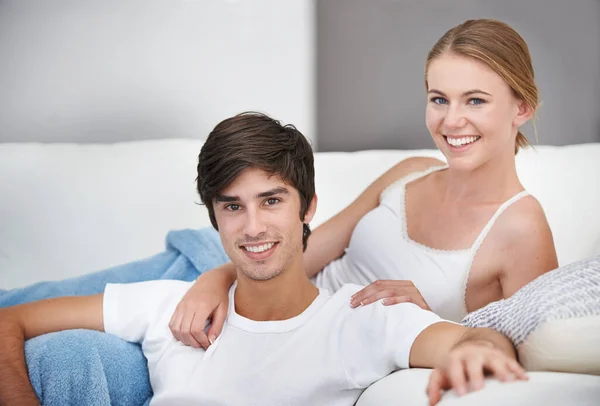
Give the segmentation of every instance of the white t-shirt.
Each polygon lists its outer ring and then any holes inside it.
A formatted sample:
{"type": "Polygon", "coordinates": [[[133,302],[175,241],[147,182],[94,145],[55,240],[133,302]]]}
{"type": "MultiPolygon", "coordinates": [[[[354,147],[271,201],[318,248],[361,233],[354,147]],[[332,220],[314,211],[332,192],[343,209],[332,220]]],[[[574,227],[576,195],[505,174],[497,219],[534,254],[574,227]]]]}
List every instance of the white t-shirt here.
{"type": "Polygon", "coordinates": [[[229,312],[222,333],[207,351],[183,345],[172,336],[168,323],[178,303],[193,283],[180,281],[163,280],[128,284],[107,284],[104,296],[104,330],[132,342],[141,343],[144,354],[148,361],[150,379],[154,394],[151,405],[253,406],[324,405],[353,405],[366,387],[395,370],[408,368],[410,349],[417,335],[428,326],[441,320],[438,316],[409,303],[384,307],[380,302],[355,309],[350,308],[350,296],[362,288],[356,285],[346,285],[333,295],[324,289],[304,312],[293,318],[281,321],[253,321],[235,313],[234,295],[235,285],[231,287],[229,312]]]}

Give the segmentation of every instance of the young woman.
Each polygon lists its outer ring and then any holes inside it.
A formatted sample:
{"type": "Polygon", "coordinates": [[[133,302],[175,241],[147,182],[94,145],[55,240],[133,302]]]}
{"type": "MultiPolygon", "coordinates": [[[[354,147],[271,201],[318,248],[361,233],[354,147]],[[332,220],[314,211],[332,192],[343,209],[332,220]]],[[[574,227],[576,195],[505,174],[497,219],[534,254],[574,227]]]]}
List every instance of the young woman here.
{"type": "MultiPolygon", "coordinates": [[[[515,154],[529,142],[519,130],[534,114],[538,104],[538,94],[530,55],[526,43],[518,33],[502,22],[482,19],[468,21],[448,31],[431,49],[425,65],[425,87],[427,92],[426,123],[432,137],[448,163],[429,158],[413,158],[400,162],[375,181],[349,206],[314,231],[305,254],[306,271],[318,286],[336,290],[345,282],[369,285],[354,296],[351,306],[366,305],[380,299],[386,305],[410,301],[449,320],[460,321],[466,314],[490,303],[510,296],[527,283],[558,266],[552,235],[540,203],[525,191],[516,173],[515,154]]],[[[220,332],[227,309],[227,290],[234,280],[233,264],[226,264],[202,275],[180,303],[171,320],[170,327],[175,337],[187,345],[207,348],[220,332]],[[210,317],[213,324],[207,332],[203,327],[210,317]]]]}

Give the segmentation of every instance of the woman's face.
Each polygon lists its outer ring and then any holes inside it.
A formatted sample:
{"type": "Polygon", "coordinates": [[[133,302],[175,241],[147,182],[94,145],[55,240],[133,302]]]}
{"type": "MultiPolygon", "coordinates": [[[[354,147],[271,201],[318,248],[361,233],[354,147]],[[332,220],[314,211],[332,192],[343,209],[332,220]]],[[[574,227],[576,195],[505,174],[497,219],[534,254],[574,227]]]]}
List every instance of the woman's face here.
{"type": "Polygon", "coordinates": [[[473,59],[447,53],[431,61],[427,75],[428,91],[428,101],[426,111],[426,123],[435,143],[445,156],[450,166],[459,169],[474,169],[498,156],[514,159],[514,150],[518,128],[531,117],[530,110],[523,102],[517,99],[508,84],[497,74],[485,65],[473,59]]]}

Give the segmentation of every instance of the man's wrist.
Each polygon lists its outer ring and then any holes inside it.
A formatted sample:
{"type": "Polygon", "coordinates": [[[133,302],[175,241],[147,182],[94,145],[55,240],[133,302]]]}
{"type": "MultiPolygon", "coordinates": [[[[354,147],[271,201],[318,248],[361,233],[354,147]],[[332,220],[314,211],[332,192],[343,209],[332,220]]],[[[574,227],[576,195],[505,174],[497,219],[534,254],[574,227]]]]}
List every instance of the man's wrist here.
{"type": "Polygon", "coordinates": [[[0,352],[3,356],[0,360],[0,405],[22,405],[27,406],[32,405],[39,405],[40,403],[30,383],[26,367],[24,364],[24,334],[22,328],[4,312],[0,316],[0,352]]]}
{"type": "Polygon", "coordinates": [[[462,347],[466,345],[471,345],[480,346],[488,348],[497,348],[497,346],[493,342],[483,338],[472,338],[468,337],[458,342],[454,347],[454,348],[458,348],[462,347]]]}
{"type": "Polygon", "coordinates": [[[489,328],[469,328],[469,330],[464,334],[462,339],[455,345],[455,348],[465,345],[477,345],[498,350],[513,358],[517,359],[516,351],[511,341],[501,333],[489,328]]]}

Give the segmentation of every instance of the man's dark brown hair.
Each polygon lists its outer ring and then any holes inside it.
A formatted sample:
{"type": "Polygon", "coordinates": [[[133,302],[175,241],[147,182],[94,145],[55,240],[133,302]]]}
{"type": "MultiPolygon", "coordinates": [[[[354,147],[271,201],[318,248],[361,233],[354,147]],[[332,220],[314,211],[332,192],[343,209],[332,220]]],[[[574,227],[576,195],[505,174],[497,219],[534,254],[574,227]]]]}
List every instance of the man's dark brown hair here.
{"type": "MultiPolygon", "coordinates": [[[[245,112],[225,120],[218,124],[209,135],[200,151],[197,169],[197,190],[203,203],[207,207],[212,225],[218,231],[218,226],[214,213],[213,201],[221,191],[230,185],[241,172],[248,168],[260,169],[271,175],[280,176],[284,182],[295,188],[299,192],[301,206],[299,216],[303,219],[315,194],[314,173],[314,158],[312,149],[304,135],[292,125],[284,125],[264,114],[253,112],[245,112]]],[[[303,245],[305,250],[310,232],[308,225],[304,223],[303,236],[303,245]]]]}

